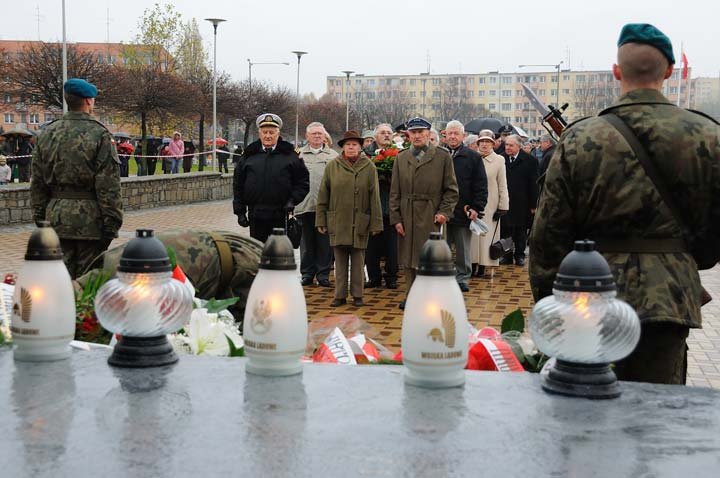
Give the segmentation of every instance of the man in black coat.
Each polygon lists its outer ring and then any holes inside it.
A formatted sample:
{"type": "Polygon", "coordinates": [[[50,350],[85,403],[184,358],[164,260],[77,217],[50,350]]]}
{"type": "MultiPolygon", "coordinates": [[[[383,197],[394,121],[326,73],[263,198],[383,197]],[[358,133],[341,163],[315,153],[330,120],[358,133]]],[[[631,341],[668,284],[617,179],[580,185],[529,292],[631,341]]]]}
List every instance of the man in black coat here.
{"type": "Polygon", "coordinates": [[[469,291],[468,283],[472,270],[470,246],[472,234],[469,228],[470,221],[483,216],[488,194],[487,176],[481,155],[463,144],[464,134],[464,128],[461,122],[454,120],[448,123],[445,129],[446,135],[446,144],[453,158],[454,169],[459,191],[459,199],[455,207],[454,213],[449,222],[447,232],[448,244],[455,244],[456,258],[456,279],[463,293],[469,291]]]}
{"type": "Polygon", "coordinates": [[[555,150],[555,144],[553,138],[548,134],[543,134],[540,138],[540,149],[542,152],[542,156],[540,160],[540,164],[539,177],[542,178],[547,170],[550,159],[555,150]]]}
{"type": "Polygon", "coordinates": [[[280,129],[283,123],[279,116],[268,113],[258,117],[256,121],[260,139],[248,145],[234,171],[233,186],[234,195],[233,202],[233,211],[238,217],[238,225],[250,228],[250,236],[262,242],[266,241],[273,228],[284,228],[287,215],[292,211],[295,205],[300,203],[309,192],[309,173],[302,160],[295,151],[292,144],[280,139],[280,129]]]}
{"type": "Polygon", "coordinates": [[[513,256],[516,265],[523,266],[525,262],[525,249],[527,241],[527,230],[537,205],[538,193],[537,181],[538,177],[538,164],[536,159],[521,150],[521,141],[518,135],[510,135],[505,140],[505,151],[507,180],[510,205],[509,213],[501,218],[501,238],[512,237],[514,244],[514,254],[512,250],[501,260],[501,264],[512,264],[513,256]]]}
{"type": "MultiPolygon", "coordinates": [[[[381,258],[385,256],[384,271],[385,284],[388,289],[396,289],[398,272],[398,244],[397,233],[394,225],[389,222],[389,201],[391,178],[391,172],[378,171],[378,180],[384,228],[382,233],[369,237],[365,260],[369,280],[365,284],[365,288],[381,287],[382,281],[381,258]]],[[[374,158],[379,151],[392,146],[393,127],[387,123],[377,125],[374,131],[374,141],[363,150],[369,158],[374,158]]]]}

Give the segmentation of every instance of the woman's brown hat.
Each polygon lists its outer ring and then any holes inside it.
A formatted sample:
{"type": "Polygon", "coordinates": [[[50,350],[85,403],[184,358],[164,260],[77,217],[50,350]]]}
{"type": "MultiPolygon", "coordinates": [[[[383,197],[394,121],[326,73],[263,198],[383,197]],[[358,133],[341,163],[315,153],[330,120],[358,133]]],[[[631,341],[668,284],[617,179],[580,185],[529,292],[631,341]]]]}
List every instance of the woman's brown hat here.
{"type": "Polygon", "coordinates": [[[360,145],[362,145],[364,140],[364,139],[357,131],[351,130],[350,131],[346,131],[343,136],[343,138],[338,141],[338,145],[343,148],[344,143],[349,140],[354,140],[358,141],[360,145]]]}

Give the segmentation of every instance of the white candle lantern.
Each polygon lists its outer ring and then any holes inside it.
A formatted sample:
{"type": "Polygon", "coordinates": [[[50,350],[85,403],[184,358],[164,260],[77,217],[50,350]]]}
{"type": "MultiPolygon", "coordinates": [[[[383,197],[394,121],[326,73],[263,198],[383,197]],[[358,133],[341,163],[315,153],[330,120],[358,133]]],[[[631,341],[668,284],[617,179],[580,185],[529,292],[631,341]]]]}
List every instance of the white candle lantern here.
{"type": "Polygon", "coordinates": [[[186,286],[172,278],[170,261],[165,246],[153,234],[153,230],[137,229],[136,237],[124,247],[117,271],[117,278],[106,282],[99,290],[94,300],[96,316],[104,328],[121,336],[108,362],[115,366],[132,368],[162,366],[177,362],[178,358],[166,336],[177,331],[189,321],[192,310],[192,294],[186,286]]]}
{"type": "Polygon", "coordinates": [[[633,351],[640,338],[640,324],[637,314],[631,306],[616,298],[616,287],[608,264],[600,253],[594,250],[595,244],[591,241],[576,241],[574,250],[565,257],[561,263],[553,287],[553,295],[541,299],[535,306],[529,318],[529,326],[532,337],[538,349],[547,355],[556,358],[556,363],[542,383],[543,388],[550,393],[599,399],[617,397],[621,393],[614,373],[608,365],[625,357],[633,351]]]}
{"type": "Polygon", "coordinates": [[[243,326],[243,335],[246,355],[249,359],[246,368],[249,373],[267,376],[283,376],[302,373],[302,365],[300,361],[305,349],[307,337],[307,313],[305,299],[300,281],[298,280],[292,244],[282,229],[276,228],[265,243],[258,272],[251,287],[246,305],[243,326]]]}
{"type": "Polygon", "coordinates": [[[15,285],[11,329],[16,347],[14,351],[15,359],[21,361],[50,361],[68,358],[71,352],[69,344],[74,338],[76,317],[75,298],[70,276],[63,262],[59,238],[47,221],[42,221],[31,235],[28,244],[24,262],[15,285]]]}
{"type": "Polygon", "coordinates": [[[408,295],[402,323],[402,342],[403,362],[406,368],[405,381],[410,384],[430,388],[443,388],[463,385],[465,381],[465,369],[467,361],[469,327],[464,299],[455,278],[455,268],[450,249],[440,233],[431,233],[430,238],[424,245],[421,252],[418,273],[408,295]]]}

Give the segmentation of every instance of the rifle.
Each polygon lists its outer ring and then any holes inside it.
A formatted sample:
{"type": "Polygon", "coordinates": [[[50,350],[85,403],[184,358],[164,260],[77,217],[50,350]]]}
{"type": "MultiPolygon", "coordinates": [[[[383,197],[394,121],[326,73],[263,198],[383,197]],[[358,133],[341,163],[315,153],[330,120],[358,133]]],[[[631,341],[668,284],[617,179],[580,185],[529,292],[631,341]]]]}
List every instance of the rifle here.
{"type": "Polygon", "coordinates": [[[522,83],[521,85],[525,91],[526,95],[535,108],[542,116],[542,125],[551,135],[558,139],[568,124],[562,115],[569,105],[566,103],[559,108],[557,108],[552,105],[545,105],[528,85],[522,83]]]}

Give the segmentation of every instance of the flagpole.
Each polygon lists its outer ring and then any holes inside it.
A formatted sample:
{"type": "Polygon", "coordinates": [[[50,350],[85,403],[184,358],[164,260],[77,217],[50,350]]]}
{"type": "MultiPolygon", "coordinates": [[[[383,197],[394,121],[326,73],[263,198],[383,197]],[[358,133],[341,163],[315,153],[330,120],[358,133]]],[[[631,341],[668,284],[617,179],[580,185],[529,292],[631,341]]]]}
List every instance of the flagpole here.
{"type": "Polygon", "coordinates": [[[690,85],[691,81],[689,69],[689,63],[685,57],[685,67],[687,68],[686,85],[687,98],[686,109],[690,109],[691,105],[690,104],[690,85]]]}
{"type": "MultiPolygon", "coordinates": [[[[682,81],[682,67],[681,67],[678,72],[678,87],[676,104],[679,108],[680,104],[681,93],[682,81]]],[[[684,52],[684,48],[682,42],[681,43],[681,59],[684,52]]],[[[681,66],[682,64],[682,59],[681,61],[681,66]]]]}

